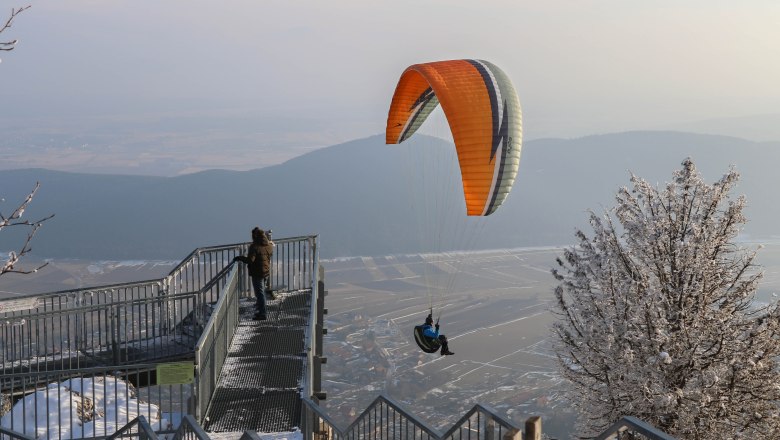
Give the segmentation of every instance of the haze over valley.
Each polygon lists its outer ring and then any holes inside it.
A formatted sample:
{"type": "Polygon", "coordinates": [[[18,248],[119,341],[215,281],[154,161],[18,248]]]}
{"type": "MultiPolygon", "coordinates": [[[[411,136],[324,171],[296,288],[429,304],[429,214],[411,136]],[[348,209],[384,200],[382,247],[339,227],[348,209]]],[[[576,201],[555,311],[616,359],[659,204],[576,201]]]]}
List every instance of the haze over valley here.
{"type": "MultiPolygon", "coordinates": [[[[21,219],[46,219],[15,269],[44,268],[28,274],[7,273],[0,277],[0,299],[19,298],[22,305],[42,293],[162,278],[195,248],[248,242],[253,226],[271,231],[274,239],[315,235],[327,291],[322,405],[336,422],[345,427],[382,392],[439,429],[448,427],[479,402],[518,424],[539,414],[549,439],[574,437],[573,384],[565,380],[553,350],[551,326],[556,321],[553,268],[565,248],[577,243],[577,230],[591,236],[590,213],[605,214],[634,175],[662,188],[689,157],[709,185],[734,168],[741,176],[732,196],[746,198],[746,223],[736,238],[737,245],[757,250],[757,267],[764,271],[752,307],[775,303],[780,293],[780,172],[780,56],[780,2],[635,2],[505,1],[281,2],[182,0],[153,1],[29,0],[0,15],[0,214],[7,216],[39,182],[40,187],[21,219]],[[432,310],[456,355],[424,354],[414,343],[412,330],[432,310]],[[492,215],[467,217],[464,191],[487,191],[477,198],[492,209],[512,171],[519,145],[523,145],[517,176],[507,199],[492,215]],[[453,141],[484,136],[483,148],[461,148],[461,159],[483,155],[489,162],[462,168],[453,141]],[[480,184],[463,183],[461,168],[472,175],[480,184]]],[[[24,246],[30,229],[0,226],[0,268],[24,246]]],[[[638,368],[665,375],[672,361],[664,339],[638,368]]],[[[624,396],[670,406],[674,398],[627,392],[624,396]]],[[[777,420],[752,410],[741,412],[759,420],[777,420]]],[[[633,265],[623,285],[639,280],[633,265]]],[[[670,238],[670,249],[690,243],[670,238]]],[[[606,355],[608,371],[617,356],[606,355]]]]}
{"type": "MultiPolygon", "coordinates": [[[[172,177],[68,173],[36,169],[0,172],[0,187],[20,200],[39,181],[42,187],[26,214],[33,218],[56,214],[37,235],[33,255],[39,258],[116,259],[150,259],[179,260],[196,247],[246,241],[251,227],[258,225],[280,236],[320,234],[323,258],[535,246],[558,246],[572,243],[575,229],[585,227],[589,209],[599,212],[610,206],[617,188],[628,185],[631,172],[654,183],[667,182],[685,157],[692,157],[707,180],[715,181],[733,165],[743,175],[734,195],[744,194],[749,202],[743,239],[772,240],[777,236],[775,220],[780,214],[774,190],[780,183],[772,165],[780,160],[780,145],[776,142],[757,142],[731,137],[675,132],[630,132],[571,139],[541,139],[525,143],[519,172],[513,190],[501,209],[487,218],[465,218],[462,188],[451,142],[419,135],[400,145],[385,145],[383,137],[375,136],[312,151],[278,165],[247,171],[214,170],[172,177]],[[469,231],[469,242],[463,241],[463,231],[469,231]]],[[[21,238],[22,231],[5,230],[0,236],[0,249],[10,250],[21,238]]],[[[18,202],[7,195],[5,205],[18,202]]]]}

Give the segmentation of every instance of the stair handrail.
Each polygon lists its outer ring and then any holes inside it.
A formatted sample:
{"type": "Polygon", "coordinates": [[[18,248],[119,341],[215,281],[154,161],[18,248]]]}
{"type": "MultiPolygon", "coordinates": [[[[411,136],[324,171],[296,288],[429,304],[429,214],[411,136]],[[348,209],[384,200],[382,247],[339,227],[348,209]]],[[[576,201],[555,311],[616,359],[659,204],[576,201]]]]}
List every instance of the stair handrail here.
{"type": "MultiPolygon", "coordinates": [[[[349,434],[354,430],[360,427],[363,421],[371,416],[374,409],[382,404],[386,404],[410,423],[433,439],[440,440],[452,437],[475,413],[485,413],[491,419],[507,430],[506,434],[515,434],[521,432],[520,428],[500,415],[493,409],[483,405],[477,404],[447,430],[443,434],[438,430],[405,409],[397,402],[382,392],[346,428],[342,429],[314,402],[308,398],[302,397],[302,401],[305,407],[312,411],[334,431],[339,436],[336,438],[350,438],[349,434]]],[[[301,415],[306,418],[305,412],[301,415]]],[[[304,420],[304,426],[308,420],[304,420]]]]}
{"type": "Polygon", "coordinates": [[[140,432],[135,435],[141,436],[149,440],[157,440],[158,437],[154,430],[146,420],[145,416],[140,415],[129,422],[122,428],[111,435],[105,440],[113,440],[123,436],[132,435],[129,431],[133,428],[137,426],[140,432]],[[140,435],[142,431],[144,435],[140,435]]]}
{"type": "Polygon", "coordinates": [[[21,432],[11,430],[0,426],[0,438],[12,440],[36,440],[36,438],[21,432]]]}
{"type": "Polygon", "coordinates": [[[677,440],[676,438],[666,433],[646,422],[633,416],[624,416],[597,437],[596,440],[604,440],[618,438],[621,432],[628,431],[642,435],[648,439],[653,440],[677,440]]]}
{"type": "Polygon", "coordinates": [[[205,431],[198,423],[192,415],[187,414],[182,417],[180,424],[171,440],[175,440],[190,439],[194,438],[200,440],[210,440],[209,436],[205,431]]]}
{"type": "MultiPolygon", "coordinates": [[[[210,316],[193,348],[195,363],[195,411],[197,421],[203,420],[213,397],[214,388],[222,370],[227,352],[217,354],[215,345],[220,337],[228,347],[239,321],[237,316],[230,317],[238,314],[238,296],[242,287],[240,283],[240,278],[244,271],[242,266],[231,263],[223,269],[206,285],[210,288],[215,280],[225,279],[226,291],[220,296],[213,309],[210,316]],[[222,323],[216,321],[222,319],[229,321],[222,323]],[[209,360],[208,365],[204,365],[204,360],[209,360]],[[219,360],[214,357],[220,355],[219,360]]],[[[204,291],[208,288],[204,287],[204,291]]]]}
{"type": "Polygon", "coordinates": [[[353,430],[357,425],[358,427],[360,421],[368,415],[372,409],[382,403],[387,403],[392,408],[403,415],[408,419],[416,426],[431,436],[438,439],[442,438],[440,433],[437,430],[407,411],[399,404],[383,393],[378,396],[374,400],[344,431],[345,434],[353,430]]]}
{"type": "Polygon", "coordinates": [[[490,416],[491,419],[499,424],[502,428],[506,428],[508,432],[515,431],[513,432],[518,432],[521,430],[510,421],[501,416],[497,411],[490,407],[482,404],[477,403],[448,430],[444,434],[441,438],[447,438],[453,435],[455,431],[459,428],[476,413],[482,413],[490,416]]]}

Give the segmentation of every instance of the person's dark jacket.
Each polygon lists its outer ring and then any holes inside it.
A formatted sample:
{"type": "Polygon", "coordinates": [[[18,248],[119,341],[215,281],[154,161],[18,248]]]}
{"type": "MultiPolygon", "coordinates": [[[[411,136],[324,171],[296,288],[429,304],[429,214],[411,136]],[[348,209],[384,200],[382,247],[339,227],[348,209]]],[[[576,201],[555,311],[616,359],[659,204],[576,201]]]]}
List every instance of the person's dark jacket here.
{"type": "Polygon", "coordinates": [[[439,336],[439,332],[438,323],[435,328],[431,325],[427,323],[423,325],[423,335],[428,338],[436,340],[439,336]]]}
{"type": "Polygon", "coordinates": [[[259,277],[264,278],[269,276],[270,272],[271,257],[273,252],[273,245],[264,234],[260,234],[259,238],[253,241],[249,248],[246,256],[237,256],[236,259],[247,264],[250,277],[259,277]]]}

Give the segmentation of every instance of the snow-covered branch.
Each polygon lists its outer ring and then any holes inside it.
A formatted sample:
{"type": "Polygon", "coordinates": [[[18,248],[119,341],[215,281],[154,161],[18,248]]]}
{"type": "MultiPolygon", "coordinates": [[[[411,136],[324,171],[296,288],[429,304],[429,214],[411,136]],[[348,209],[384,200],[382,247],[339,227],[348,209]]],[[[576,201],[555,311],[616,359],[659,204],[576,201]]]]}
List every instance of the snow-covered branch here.
{"type": "Polygon", "coordinates": [[[711,186],[703,181],[692,160],[686,159],[665,186],[658,188],[632,174],[630,188],[619,189],[615,207],[600,215],[590,212],[591,237],[577,230],[577,245],[565,250],[552,273],[559,284],[556,288],[554,343],[562,375],[572,382],[583,435],[598,434],[625,414],[636,416],[679,438],[780,438],[780,308],[776,303],[760,308],[752,302],[763,274],[755,264],[756,250],[743,247],[735,239],[745,223],[743,197],[729,198],[740,176],[732,169],[711,186]]]}
{"type": "MultiPolygon", "coordinates": [[[[4,25],[0,29],[0,34],[7,30],[11,28],[14,20],[18,15],[32,6],[28,5],[23,7],[17,8],[12,8],[10,15],[4,25]]],[[[14,49],[18,41],[19,40],[13,39],[15,40],[0,41],[0,51],[9,51],[14,49]]]]}
{"type": "Polygon", "coordinates": [[[5,215],[0,208],[0,231],[8,227],[20,227],[28,229],[27,237],[20,249],[9,252],[7,259],[0,261],[0,276],[9,273],[15,273],[28,274],[36,271],[46,266],[48,262],[32,269],[22,269],[18,267],[19,260],[32,250],[31,245],[32,240],[44,222],[55,216],[53,214],[37,220],[32,221],[22,218],[30,203],[40,187],[40,183],[37,181],[35,186],[20,205],[14,208],[10,214],[5,215]]]}
{"type": "MultiPolygon", "coordinates": [[[[50,219],[53,215],[48,216],[38,220],[32,221],[22,218],[26,210],[40,187],[40,183],[37,182],[34,188],[28,195],[23,202],[12,210],[9,214],[5,215],[0,205],[0,231],[8,227],[21,227],[28,228],[27,236],[22,246],[17,250],[9,252],[7,259],[0,259],[0,276],[9,273],[17,273],[28,274],[36,271],[44,267],[48,263],[45,263],[33,269],[23,269],[19,268],[20,259],[31,251],[31,244],[32,240],[39,229],[46,220],[50,219]]],[[[2,34],[11,28],[16,17],[23,12],[32,6],[28,5],[17,8],[12,8],[10,15],[2,27],[0,27],[0,34],[2,34]]],[[[10,40],[0,41],[0,51],[10,51],[15,49],[18,39],[10,40]]],[[[0,198],[0,202],[5,201],[0,198]]]]}

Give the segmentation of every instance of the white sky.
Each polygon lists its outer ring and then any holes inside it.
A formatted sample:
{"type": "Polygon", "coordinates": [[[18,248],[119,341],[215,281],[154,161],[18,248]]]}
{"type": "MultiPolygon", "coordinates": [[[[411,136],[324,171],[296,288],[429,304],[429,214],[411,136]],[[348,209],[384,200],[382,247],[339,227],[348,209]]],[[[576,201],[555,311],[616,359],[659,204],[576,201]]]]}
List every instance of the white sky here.
{"type": "Polygon", "coordinates": [[[250,115],[264,131],[285,131],[288,140],[301,146],[323,146],[383,132],[390,98],[400,74],[410,63],[472,57],[489,60],[507,72],[514,82],[523,105],[525,138],[572,136],[657,127],[679,122],[780,112],[780,3],[773,0],[656,0],[649,2],[618,0],[473,1],[459,0],[327,1],[244,0],[216,1],[194,0],[0,0],[0,14],[14,6],[33,4],[0,39],[20,39],[15,51],[0,53],[0,120],[41,118],[110,117],[120,120],[153,120],[161,115],[250,115]]]}

